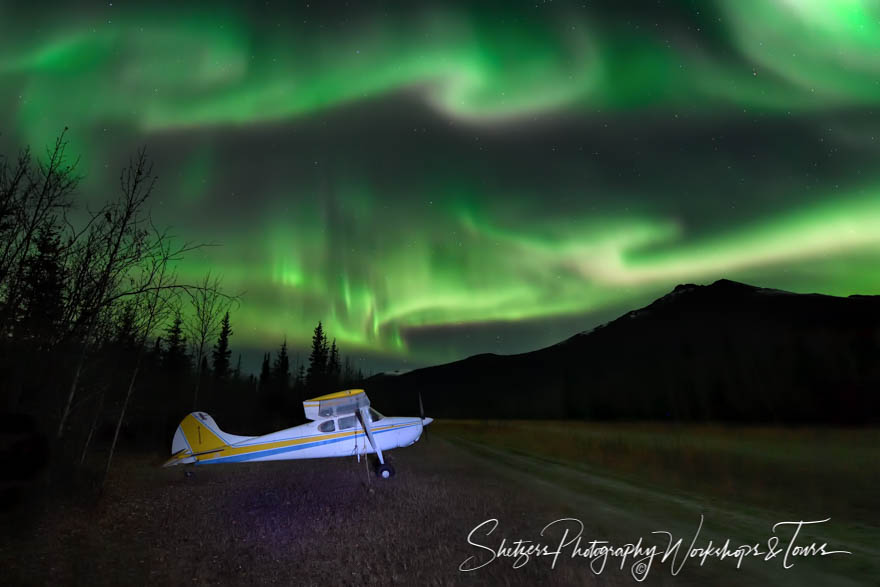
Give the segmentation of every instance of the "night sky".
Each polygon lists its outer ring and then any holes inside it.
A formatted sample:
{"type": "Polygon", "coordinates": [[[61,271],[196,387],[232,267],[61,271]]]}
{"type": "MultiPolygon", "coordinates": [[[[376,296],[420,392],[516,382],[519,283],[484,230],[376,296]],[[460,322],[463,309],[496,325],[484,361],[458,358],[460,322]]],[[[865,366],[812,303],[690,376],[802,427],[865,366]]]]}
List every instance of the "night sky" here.
{"type": "Polygon", "coordinates": [[[245,350],[245,368],[256,369],[260,350],[275,349],[285,335],[294,348],[304,349],[319,319],[348,355],[361,358],[368,369],[404,368],[453,360],[481,352],[516,353],[548,345],[646,303],[682,282],[707,283],[723,277],[775,288],[840,295],[880,292],[880,1],[863,0],[751,0],[668,2],[417,3],[229,3],[79,3],[61,7],[0,1],[0,145],[7,155],[25,143],[41,149],[69,125],[70,150],[81,156],[81,206],[109,196],[129,155],[145,144],[159,174],[153,217],[183,239],[223,244],[191,255],[179,268],[182,280],[194,282],[212,266],[230,291],[247,292],[233,317],[235,351],[245,350]]]}

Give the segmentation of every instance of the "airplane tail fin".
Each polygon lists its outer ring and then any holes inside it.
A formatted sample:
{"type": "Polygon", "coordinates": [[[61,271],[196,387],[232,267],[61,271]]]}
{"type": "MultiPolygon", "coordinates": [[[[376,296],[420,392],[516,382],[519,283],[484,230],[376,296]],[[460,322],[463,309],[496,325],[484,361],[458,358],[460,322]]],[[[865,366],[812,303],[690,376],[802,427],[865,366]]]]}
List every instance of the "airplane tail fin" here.
{"type": "Polygon", "coordinates": [[[225,433],[221,431],[212,417],[203,412],[194,412],[187,415],[181,422],[174,435],[172,443],[172,457],[163,466],[167,467],[179,464],[187,464],[196,462],[199,455],[207,454],[220,451],[243,438],[225,433]]]}

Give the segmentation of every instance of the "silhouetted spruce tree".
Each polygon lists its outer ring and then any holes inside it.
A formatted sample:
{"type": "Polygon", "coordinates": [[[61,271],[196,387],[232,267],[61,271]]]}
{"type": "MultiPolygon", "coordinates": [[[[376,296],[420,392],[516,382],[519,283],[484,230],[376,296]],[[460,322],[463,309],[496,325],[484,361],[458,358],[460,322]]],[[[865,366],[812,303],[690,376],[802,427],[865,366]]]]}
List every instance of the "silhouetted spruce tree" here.
{"type": "Polygon", "coordinates": [[[323,390],[325,383],[327,364],[328,359],[327,354],[326,339],[321,322],[319,322],[314,331],[312,342],[312,346],[306,378],[306,384],[310,392],[319,391],[323,390]]]}
{"type": "Polygon", "coordinates": [[[284,393],[289,389],[290,382],[289,359],[287,349],[286,338],[282,344],[273,365],[272,377],[276,388],[279,392],[284,393]]]}
{"type": "MultiPolygon", "coordinates": [[[[202,355],[201,363],[198,375],[200,379],[200,388],[204,391],[211,392],[210,386],[205,387],[209,381],[211,374],[211,370],[208,362],[207,355],[202,355]]],[[[210,393],[202,393],[203,397],[197,400],[202,405],[206,405],[206,399],[211,399],[204,396],[210,396],[210,393]]],[[[194,408],[199,407],[194,404],[194,408]]]]}
{"type": "MultiPolygon", "coordinates": [[[[7,319],[9,331],[4,332],[0,327],[0,402],[16,409],[25,398],[37,405],[49,400],[45,394],[58,378],[53,364],[59,357],[52,352],[61,338],[58,333],[63,332],[63,269],[61,265],[59,241],[55,228],[48,221],[37,229],[35,250],[28,251],[28,255],[23,257],[19,275],[5,280],[0,275],[0,322],[7,319]]],[[[4,205],[9,194],[0,190],[0,225],[4,223],[4,205]]],[[[0,226],[0,257],[6,257],[10,252],[2,238],[3,227],[0,226]]],[[[0,168],[4,165],[0,156],[0,168]]]]}
{"type": "Polygon", "coordinates": [[[335,388],[339,386],[340,380],[340,372],[341,370],[338,349],[336,343],[336,339],[334,338],[331,345],[329,354],[327,370],[328,387],[336,389],[335,388]]]}
{"type": "Polygon", "coordinates": [[[241,377],[241,353],[238,353],[237,362],[236,366],[233,372],[233,378],[235,381],[239,381],[241,377]]]}
{"type": "MultiPolygon", "coordinates": [[[[71,196],[80,178],[75,171],[76,163],[70,163],[65,154],[66,146],[66,127],[56,141],[54,149],[47,150],[47,160],[40,161],[33,157],[29,148],[22,150],[18,157],[0,156],[0,347],[9,343],[19,324],[21,309],[26,306],[25,298],[34,296],[38,291],[25,292],[29,282],[34,283],[34,263],[59,258],[55,251],[50,252],[57,242],[56,235],[64,229],[63,217],[71,205],[71,196]],[[49,247],[40,251],[40,236],[49,247]]],[[[0,352],[7,356],[4,348],[0,352]]]]}
{"type": "Polygon", "coordinates": [[[269,385],[271,377],[270,366],[270,354],[266,353],[263,358],[259,380],[259,389],[261,392],[265,392],[269,390],[269,385]]]}
{"type": "Polygon", "coordinates": [[[179,376],[189,371],[190,367],[190,359],[186,351],[187,342],[186,337],[183,333],[183,321],[180,313],[177,313],[172,323],[166,330],[165,345],[163,356],[163,367],[171,374],[175,376],[179,376]]]}
{"type": "Polygon", "coordinates": [[[355,383],[355,375],[354,370],[352,366],[350,358],[347,355],[344,360],[342,372],[342,380],[344,387],[348,388],[352,387],[355,383]]]}
{"type": "Polygon", "coordinates": [[[230,327],[229,314],[227,310],[221,323],[221,329],[216,343],[213,350],[213,363],[214,375],[218,378],[225,378],[229,373],[231,351],[229,348],[229,338],[233,332],[230,327]]]}
{"type": "Polygon", "coordinates": [[[291,387],[296,389],[298,383],[300,360],[299,354],[297,353],[295,362],[293,364],[293,368],[291,372],[291,387]]]}
{"type": "Polygon", "coordinates": [[[116,330],[113,342],[118,349],[127,351],[135,348],[138,342],[137,319],[135,306],[131,303],[125,303],[122,308],[117,319],[116,330]]]}
{"type": "Polygon", "coordinates": [[[305,389],[306,385],[306,375],[305,366],[302,364],[300,364],[297,370],[295,380],[295,388],[301,398],[302,394],[305,389]]]}
{"type": "Polygon", "coordinates": [[[45,349],[52,346],[60,328],[63,310],[63,270],[60,257],[60,239],[54,227],[47,223],[38,230],[36,241],[36,251],[24,262],[22,295],[20,314],[15,327],[15,340],[32,342],[38,348],[45,349]]]}
{"type": "Polygon", "coordinates": [[[161,370],[163,358],[162,343],[162,337],[156,337],[154,344],[146,356],[146,370],[150,375],[151,377],[155,377],[155,374],[161,370]]]}

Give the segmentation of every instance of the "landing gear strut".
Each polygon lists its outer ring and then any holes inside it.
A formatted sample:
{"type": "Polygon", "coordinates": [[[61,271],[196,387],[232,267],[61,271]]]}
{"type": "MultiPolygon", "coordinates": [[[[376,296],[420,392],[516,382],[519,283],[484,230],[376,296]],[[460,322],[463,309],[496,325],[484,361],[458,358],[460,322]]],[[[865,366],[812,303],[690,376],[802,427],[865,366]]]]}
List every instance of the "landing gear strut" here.
{"type": "Polygon", "coordinates": [[[381,464],[376,468],[376,473],[379,478],[385,479],[389,479],[395,475],[395,469],[390,464],[384,463],[386,464],[381,464]]]}

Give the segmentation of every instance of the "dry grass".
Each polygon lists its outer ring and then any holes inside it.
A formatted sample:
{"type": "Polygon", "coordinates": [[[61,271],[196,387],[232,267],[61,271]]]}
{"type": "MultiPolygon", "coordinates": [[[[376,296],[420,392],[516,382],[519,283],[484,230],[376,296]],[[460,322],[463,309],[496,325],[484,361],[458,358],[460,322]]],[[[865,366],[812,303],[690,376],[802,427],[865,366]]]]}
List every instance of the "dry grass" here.
{"type": "Polygon", "coordinates": [[[187,479],[181,469],[159,469],[163,457],[122,455],[107,491],[97,503],[52,502],[26,527],[0,541],[0,558],[5,584],[234,584],[359,585],[534,584],[539,581],[557,584],[592,584],[586,569],[571,566],[548,573],[547,568],[535,565],[516,571],[498,563],[469,576],[458,571],[458,565],[474,551],[465,540],[472,527],[491,517],[500,518],[513,536],[534,535],[544,523],[559,515],[560,505],[498,477],[483,463],[437,438],[391,454],[399,475],[390,481],[368,480],[364,464],[351,459],[198,466],[193,477],[187,479]]]}
{"type": "Polygon", "coordinates": [[[120,454],[105,494],[99,500],[78,498],[41,500],[0,520],[6,532],[0,536],[0,564],[4,584],[160,584],[433,585],[636,584],[616,568],[594,577],[585,562],[569,561],[552,570],[543,558],[515,571],[506,559],[470,575],[458,572],[459,563],[477,551],[465,541],[471,529],[488,518],[500,519],[497,537],[536,539],[545,523],[570,515],[585,521],[587,537],[623,542],[666,528],[688,538],[701,512],[707,514],[707,535],[760,538],[790,510],[804,520],[816,513],[835,517],[835,542],[858,550],[851,559],[818,562],[764,576],[766,564],[741,573],[720,562],[705,570],[693,567],[673,580],[666,569],[652,573],[647,584],[691,585],[788,584],[859,585],[876,578],[877,494],[871,487],[876,477],[877,431],[825,431],[548,422],[443,422],[433,424],[427,441],[390,453],[399,475],[389,482],[367,479],[364,465],[349,459],[202,466],[188,479],[181,469],[160,469],[165,455],[120,454]]]}
{"type": "Polygon", "coordinates": [[[683,491],[735,501],[741,505],[785,512],[795,506],[801,516],[814,512],[880,527],[880,500],[876,484],[877,465],[880,460],[880,429],[827,429],[692,425],[670,425],[650,423],[611,423],[532,421],[444,421],[437,432],[499,447],[513,452],[531,455],[675,491],[683,491]]]}
{"type": "Polygon", "coordinates": [[[876,492],[879,432],[875,429],[794,429],[706,426],[674,426],[661,424],[518,421],[445,421],[434,431],[474,452],[483,454],[494,464],[504,463],[524,477],[540,478],[585,513],[603,536],[618,541],[634,540],[655,530],[667,530],[689,540],[701,515],[706,516],[702,537],[719,544],[729,537],[743,545],[766,540],[771,535],[774,522],[832,518],[830,522],[801,531],[800,542],[815,541],[853,552],[851,556],[803,559],[793,570],[770,564],[753,564],[745,571],[732,572],[722,564],[710,565],[704,576],[689,570],[688,575],[710,584],[733,580],[733,584],[812,585],[875,585],[880,572],[880,493],[876,492]]]}

